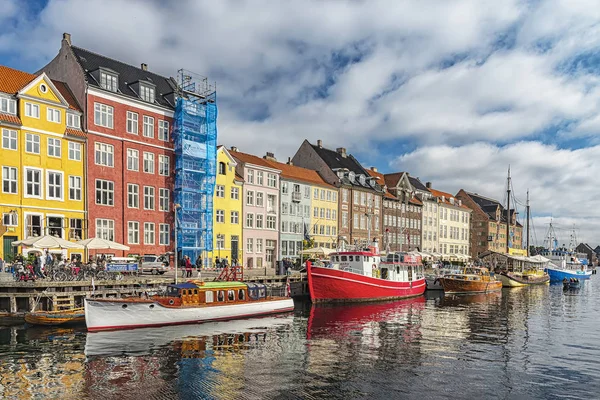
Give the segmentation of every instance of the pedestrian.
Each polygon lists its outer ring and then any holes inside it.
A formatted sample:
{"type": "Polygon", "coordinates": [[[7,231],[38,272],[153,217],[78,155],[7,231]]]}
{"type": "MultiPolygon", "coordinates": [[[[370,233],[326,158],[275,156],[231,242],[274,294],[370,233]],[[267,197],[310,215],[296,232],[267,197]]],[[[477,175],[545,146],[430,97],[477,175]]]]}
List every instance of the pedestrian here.
{"type": "Polygon", "coordinates": [[[201,255],[198,255],[198,256],[195,263],[197,269],[200,270],[202,267],[202,259],[201,255]]]}
{"type": "Polygon", "coordinates": [[[227,268],[229,264],[228,257],[227,255],[222,261],[222,266],[223,268],[227,268]]]}
{"type": "Polygon", "coordinates": [[[220,269],[221,267],[221,262],[218,256],[217,258],[216,256],[215,261],[215,265],[217,269],[220,269]]]}
{"type": "Polygon", "coordinates": [[[191,278],[192,276],[192,264],[190,258],[186,254],[185,259],[185,266],[186,276],[187,278],[191,278]]]}
{"type": "Polygon", "coordinates": [[[41,267],[42,269],[42,262],[43,258],[41,254],[38,256],[40,257],[36,256],[34,257],[33,266],[35,276],[40,278],[44,278],[44,276],[41,267]]]}

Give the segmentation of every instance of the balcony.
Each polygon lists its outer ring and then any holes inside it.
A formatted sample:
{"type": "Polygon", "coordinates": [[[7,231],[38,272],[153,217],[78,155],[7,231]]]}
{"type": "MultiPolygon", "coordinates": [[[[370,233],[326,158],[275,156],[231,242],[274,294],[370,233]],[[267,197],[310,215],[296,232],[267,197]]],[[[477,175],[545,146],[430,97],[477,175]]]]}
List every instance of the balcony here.
{"type": "Polygon", "coordinates": [[[292,192],[292,201],[298,203],[301,201],[301,193],[299,192],[292,192]]]}

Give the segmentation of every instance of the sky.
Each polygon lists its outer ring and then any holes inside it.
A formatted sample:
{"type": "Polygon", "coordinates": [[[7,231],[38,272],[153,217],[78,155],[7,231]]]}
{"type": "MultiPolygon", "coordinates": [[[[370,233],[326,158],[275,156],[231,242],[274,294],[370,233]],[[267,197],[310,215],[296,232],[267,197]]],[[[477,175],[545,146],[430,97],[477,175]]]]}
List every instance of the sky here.
{"type": "Polygon", "coordinates": [[[551,218],[561,243],[568,244],[574,227],[578,240],[597,245],[600,209],[597,205],[600,190],[595,179],[600,173],[600,9],[597,0],[427,0],[412,1],[242,0],[201,1],[117,0],[0,0],[0,64],[34,73],[57,54],[63,32],[71,33],[74,45],[135,65],[147,63],[151,71],[173,77],[181,67],[216,81],[219,107],[218,128],[219,142],[259,156],[270,150],[281,162],[294,155],[304,138],[313,143],[322,138],[325,148],[346,147],[366,168],[374,166],[384,173],[406,171],[439,190],[456,194],[460,188],[505,202],[508,165],[520,220],[525,221],[524,203],[529,189],[535,241],[542,243],[551,218]]]}

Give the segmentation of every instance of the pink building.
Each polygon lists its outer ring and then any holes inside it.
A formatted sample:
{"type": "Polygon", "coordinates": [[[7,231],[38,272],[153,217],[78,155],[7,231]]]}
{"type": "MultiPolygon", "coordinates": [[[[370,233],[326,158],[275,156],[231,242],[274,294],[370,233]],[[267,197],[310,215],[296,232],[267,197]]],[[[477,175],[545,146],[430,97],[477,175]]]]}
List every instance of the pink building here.
{"type": "Polygon", "coordinates": [[[236,169],[237,173],[243,177],[245,181],[243,192],[243,257],[241,261],[246,268],[274,268],[278,252],[279,224],[279,176],[281,171],[272,167],[266,160],[274,160],[273,155],[269,153],[263,158],[239,152],[236,147],[232,147],[230,153],[238,163],[236,169]]]}

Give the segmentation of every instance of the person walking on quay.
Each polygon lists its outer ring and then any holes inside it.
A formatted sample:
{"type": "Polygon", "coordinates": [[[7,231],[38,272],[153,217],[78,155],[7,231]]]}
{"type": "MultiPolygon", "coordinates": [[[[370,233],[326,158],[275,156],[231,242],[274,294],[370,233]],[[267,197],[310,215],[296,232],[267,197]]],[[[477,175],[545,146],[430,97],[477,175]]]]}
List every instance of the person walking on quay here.
{"type": "Polygon", "coordinates": [[[190,258],[186,254],[185,259],[185,264],[186,276],[187,278],[191,278],[192,276],[192,264],[190,258]]]}
{"type": "Polygon", "coordinates": [[[42,271],[42,260],[43,258],[41,253],[38,257],[37,254],[34,258],[33,265],[34,269],[34,273],[36,277],[43,278],[45,277],[42,271]]]}
{"type": "Polygon", "coordinates": [[[215,261],[215,265],[218,271],[221,267],[221,262],[218,256],[217,258],[216,256],[215,261]]]}
{"type": "Polygon", "coordinates": [[[202,257],[200,253],[197,258],[195,262],[196,267],[199,271],[202,267],[202,257]]]}
{"type": "Polygon", "coordinates": [[[226,256],[225,259],[222,260],[221,265],[222,263],[222,268],[227,268],[229,264],[228,256],[226,256]]]}

